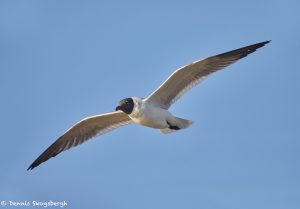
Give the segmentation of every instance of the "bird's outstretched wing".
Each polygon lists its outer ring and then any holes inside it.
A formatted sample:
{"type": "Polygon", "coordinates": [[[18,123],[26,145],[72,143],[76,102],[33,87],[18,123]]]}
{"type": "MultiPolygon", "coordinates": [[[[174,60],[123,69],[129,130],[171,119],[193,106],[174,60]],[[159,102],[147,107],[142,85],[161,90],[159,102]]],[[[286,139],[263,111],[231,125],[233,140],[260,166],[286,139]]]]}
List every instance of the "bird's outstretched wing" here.
{"type": "Polygon", "coordinates": [[[111,112],[99,115],[88,117],[80,121],[68,130],[61,136],[49,147],[29,166],[27,170],[31,170],[39,165],[44,162],[62,152],[78,145],[82,143],[95,136],[100,135],[119,127],[123,125],[130,124],[131,120],[128,115],[120,111],[111,112]]]}
{"type": "Polygon", "coordinates": [[[249,54],[254,52],[259,48],[270,42],[270,41],[263,42],[251,45],[238,49],[224,53],[206,58],[192,63],[188,65],[184,66],[177,70],[157,89],[149,96],[146,98],[146,102],[157,105],[163,108],[167,109],[176,101],[186,92],[194,86],[196,85],[207,76],[212,73],[216,71],[220,70],[226,67],[240,59],[245,57],[249,54]]]}

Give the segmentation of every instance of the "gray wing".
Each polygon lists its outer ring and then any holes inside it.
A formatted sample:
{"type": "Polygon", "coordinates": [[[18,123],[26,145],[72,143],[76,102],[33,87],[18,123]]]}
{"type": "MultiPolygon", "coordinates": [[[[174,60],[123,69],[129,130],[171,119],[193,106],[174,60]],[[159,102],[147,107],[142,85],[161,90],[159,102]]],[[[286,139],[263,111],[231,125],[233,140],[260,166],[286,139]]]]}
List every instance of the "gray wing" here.
{"type": "Polygon", "coordinates": [[[49,147],[31,164],[27,170],[31,170],[39,165],[44,162],[62,152],[78,145],[81,144],[91,138],[105,133],[119,127],[123,125],[130,124],[131,120],[128,115],[120,111],[115,111],[117,112],[112,112],[85,118],[76,124],[68,130],[61,136],[49,147]]]}
{"type": "Polygon", "coordinates": [[[251,45],[238,49],[210,57],[194,62],[189,65],[184,66],[176,71],[157,89],[149,96],[146,98],[146,102],[157,105],[163,108],[167,109],[176,101],[186,92],[205,78],[205,77],[214,72],[222,69],[226,67],[240,59],[245,57],[249,54],[254,52],[259,48],[270,42],[270,41],[263,42],[251,45]]]}

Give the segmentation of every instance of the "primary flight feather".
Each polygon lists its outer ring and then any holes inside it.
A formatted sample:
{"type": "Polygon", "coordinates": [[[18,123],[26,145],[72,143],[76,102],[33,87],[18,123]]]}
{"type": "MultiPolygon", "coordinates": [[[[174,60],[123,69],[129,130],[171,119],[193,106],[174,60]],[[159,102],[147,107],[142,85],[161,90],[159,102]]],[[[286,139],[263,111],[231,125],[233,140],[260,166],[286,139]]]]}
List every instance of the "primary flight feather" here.
{"type": "Polygon", "coordinates": [[[192,124],[192,121],[173,116],[168,110],[171,105],[176,101],[187,91],[196,85],[208,75],[224,68],[262,47],[271,41],[265,41],[224,53],[203,59],[182,67],[169,76],[170,77],[150,95],[144,99],[137,97],[126,98],[120,101],[114,112],[107,113],[88,117],[78,122],[61,136],[49,147],[29,166],[27,170],[33,169],[42,163],[62,152],[83,143],[91,138],[105,133],[121,126],[134,122],[147,127],[158,129],[163,133],[168,133],[185,128],[192,124]]]}

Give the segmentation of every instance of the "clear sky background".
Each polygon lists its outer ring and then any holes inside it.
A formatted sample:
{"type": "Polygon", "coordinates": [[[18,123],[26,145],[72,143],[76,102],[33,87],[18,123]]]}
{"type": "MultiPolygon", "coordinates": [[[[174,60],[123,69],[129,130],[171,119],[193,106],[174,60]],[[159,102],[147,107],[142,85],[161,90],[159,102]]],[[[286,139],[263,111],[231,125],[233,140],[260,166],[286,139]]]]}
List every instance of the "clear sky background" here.
{"type": "Polygon", "coordinates": [[[194,208],[217,209],[300,209],[300,100],[299,96],[300,84],[300,26],[299,1],[262,0],[258,1],[126,1],[8,1],[0,1],[0,66],[1,124],[0,157],[1,161],[0,176],[0,200],[29,201],[67,201],[68,208],[131,209],[151,209],[155,208],[170,209],[194,208]],[[136,125],[130,125],[101,136],[57,156],[31,171],[26,171],[27,167],[59,136],[72,125],[86,116],[112,111],[120,99],[132,96],[146,97],[177,68],[199,59],[265,40],[273,41],[248,57],[222,71],[215,73],[180,99],[170,110],[176,115],[196,122],[189,128],[166,136],[156,130],[136,125]]]}

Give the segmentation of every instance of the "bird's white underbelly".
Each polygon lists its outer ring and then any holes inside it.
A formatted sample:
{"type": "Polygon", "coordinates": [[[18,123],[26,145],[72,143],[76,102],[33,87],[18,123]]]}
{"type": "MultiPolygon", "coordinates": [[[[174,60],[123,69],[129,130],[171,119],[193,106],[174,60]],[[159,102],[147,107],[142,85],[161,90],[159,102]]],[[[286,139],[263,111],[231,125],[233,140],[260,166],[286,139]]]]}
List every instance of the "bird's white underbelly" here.
{"type": "Polygon", "coordinates": [[[163,129],[167,127],[168,127],[167,120],[169,118],[173,116],[167,110],[156,107],[143,107],[136,112],[128,116],[133,120],[133,121],[139,124],[150,127],[158,129],[163,129]]]}

